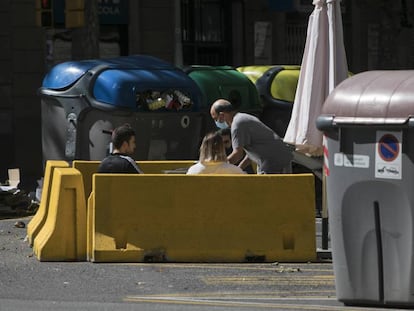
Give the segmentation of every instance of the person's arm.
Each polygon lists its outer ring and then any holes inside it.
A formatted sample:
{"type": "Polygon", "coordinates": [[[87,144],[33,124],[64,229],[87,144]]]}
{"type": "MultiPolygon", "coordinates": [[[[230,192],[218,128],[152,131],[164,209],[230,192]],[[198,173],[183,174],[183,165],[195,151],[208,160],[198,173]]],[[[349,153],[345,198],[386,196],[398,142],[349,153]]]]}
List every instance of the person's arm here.
{"type": "Polygon", "coordinates": [[[244,155],[244,151],[243,148],[235,148],[237,149],[233,149],[232,153],[227,157],[228,162],[232,164],[236,164],[242,159],[244,155]]]}
{"type": "Polygon", "coordinates": [[[250,158],[246,155],[245,156],[240,162],[238,165],[242,170],[246,170],[244,169],[251,164],[251,162],[250,158]]]}

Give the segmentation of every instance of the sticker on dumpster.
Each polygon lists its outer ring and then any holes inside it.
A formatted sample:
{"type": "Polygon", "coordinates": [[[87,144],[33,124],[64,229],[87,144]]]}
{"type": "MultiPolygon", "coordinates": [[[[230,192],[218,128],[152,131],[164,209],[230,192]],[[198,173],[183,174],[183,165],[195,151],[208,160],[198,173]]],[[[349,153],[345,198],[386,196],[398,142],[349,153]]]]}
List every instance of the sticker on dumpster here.
{"type": "Polygon", "coordinates": [[[327,142],[326,137],[327,136],[323,135],[323,149],[324,159],[323,168],[325,176],[330,176],[329,161],[329,152],[327,146],[327,142]]]}
{"type": "Polygon", "coordinates": [[[402,132],[392,132],[378,131],[377,134],[376,152],[375,171],[375,178],[398,179],[402,178],[401,154],[402,132]]]}
{"type": "Polygon", "coordinates": [[[358,168],[369,168],[369,156],[365,155],[352,154],[335,153],[334,156],[334,165],[337,166],[351,167],[358,168]]]}

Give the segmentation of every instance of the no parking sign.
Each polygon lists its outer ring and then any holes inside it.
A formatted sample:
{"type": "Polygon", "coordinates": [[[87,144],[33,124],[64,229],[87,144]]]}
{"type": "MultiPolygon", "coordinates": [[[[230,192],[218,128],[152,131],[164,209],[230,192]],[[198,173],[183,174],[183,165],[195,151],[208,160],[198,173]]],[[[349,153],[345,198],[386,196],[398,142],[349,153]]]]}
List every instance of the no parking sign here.
{"type": "Polygon", "coordinates": [[[378,131],[376,137],[377,141],[376,146],[375,169],[375,178],[397,179],[401,179],[402,177],[401,155],[402,137],[402,132],[392,132],[378,131]]]}

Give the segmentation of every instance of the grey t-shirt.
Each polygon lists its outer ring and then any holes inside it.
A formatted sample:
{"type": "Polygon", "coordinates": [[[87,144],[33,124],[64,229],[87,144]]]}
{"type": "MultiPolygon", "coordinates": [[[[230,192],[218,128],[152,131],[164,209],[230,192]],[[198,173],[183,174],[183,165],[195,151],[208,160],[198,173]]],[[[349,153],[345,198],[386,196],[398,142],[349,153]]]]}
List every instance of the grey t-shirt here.
{"type": "Polygon", "coordinates": [[[252,115],[238,112],[234,116],[231,127],[232,143],[233,149],[239,148],[243,148],[251,160],[257,163],[257,170],[259,174],[280,173],[284,172],[285,169],[289,167],[292,159],[293,158],[292,151],[278,136],[275,132],[264,124],[256,117],[252,115]]]}

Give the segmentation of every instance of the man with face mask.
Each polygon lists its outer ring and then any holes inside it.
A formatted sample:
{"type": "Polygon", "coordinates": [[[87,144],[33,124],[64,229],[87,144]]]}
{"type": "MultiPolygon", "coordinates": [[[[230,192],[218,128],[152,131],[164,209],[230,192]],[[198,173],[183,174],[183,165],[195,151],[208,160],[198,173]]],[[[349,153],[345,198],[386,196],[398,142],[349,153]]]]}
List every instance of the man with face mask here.
{"type": "Polygon", "coordinates": [[[210,114],[218,128],[222,128],[231,127],[232,146],[233,150],[228,157],[228,161],[233,164],[239,163],[238,166],[244,169],[253,161],[257,164],[257,174],[264,174],[287,173],[291,172],[292,151],[275,132],[264,124],[256,117],[246,113],[238,112],[232,104],[228,100],[222,99],[218,99],[211,105],[210,114]]]}

